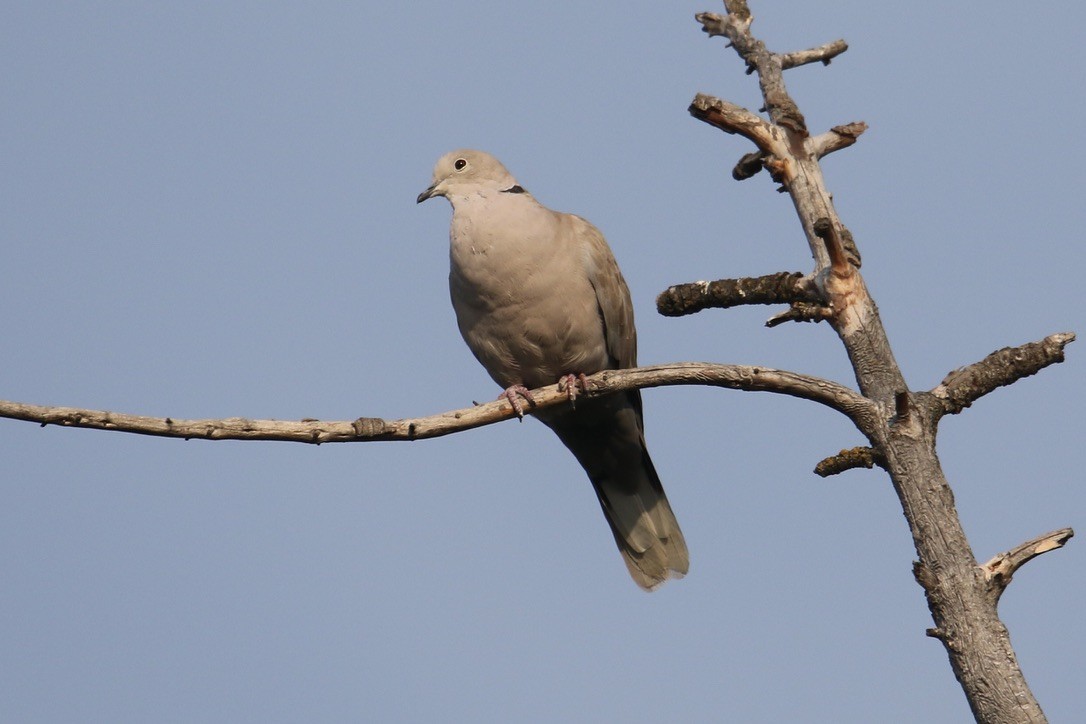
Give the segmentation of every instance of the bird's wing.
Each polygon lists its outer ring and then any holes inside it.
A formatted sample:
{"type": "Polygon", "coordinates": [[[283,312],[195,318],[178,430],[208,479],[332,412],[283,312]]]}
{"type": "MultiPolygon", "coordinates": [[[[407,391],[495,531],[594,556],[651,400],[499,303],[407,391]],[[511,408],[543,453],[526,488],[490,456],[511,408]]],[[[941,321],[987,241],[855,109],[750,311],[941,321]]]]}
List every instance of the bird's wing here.
{"type": "Polygon", "coordinates": [[[572,226],[578,240],[588,278],[595,292],[599,312],[604,328],[605,341],[608,354],[615,368],[627,368],[636,366],[637,346],[632,302],[628,288],[611,250],[601,232],[589,222],[577,216],[572,216],[572,226]]]}

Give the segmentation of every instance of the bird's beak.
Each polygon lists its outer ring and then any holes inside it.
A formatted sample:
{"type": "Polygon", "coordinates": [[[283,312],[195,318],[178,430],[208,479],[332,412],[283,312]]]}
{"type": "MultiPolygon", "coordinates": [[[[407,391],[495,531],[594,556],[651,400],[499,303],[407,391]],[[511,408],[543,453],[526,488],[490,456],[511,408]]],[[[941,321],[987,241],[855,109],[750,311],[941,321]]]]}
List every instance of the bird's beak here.
{"type": "Polygon", "coordinates": [[[431,198],[436,195],[440,195],[440,192],[436,192],[437,181],[429,186],[426,190],[419,194],[417,198],[417,203],[420,203],[431,198]]]}

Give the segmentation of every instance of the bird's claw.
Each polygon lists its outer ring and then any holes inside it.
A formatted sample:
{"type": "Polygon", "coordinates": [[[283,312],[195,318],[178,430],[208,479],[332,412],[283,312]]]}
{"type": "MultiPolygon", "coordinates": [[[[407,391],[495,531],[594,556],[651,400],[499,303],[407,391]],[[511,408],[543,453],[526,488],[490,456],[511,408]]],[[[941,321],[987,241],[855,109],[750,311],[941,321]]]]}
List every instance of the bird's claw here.
{"type": "Polygon", "coordinates": [[[529,389],[522,385],[518,385],[509,386],[498,398],[499,400],[504,398],[510,403],[519,420],[523,420],[524,416],[524,408],[522,403],[519,398],[523,397],[531,406],[535,406],[536,402],[529,389]]]}
{"type": "Polygon", "coordinates": [[[578,386],[581,392],[588,392],[590,385],[586,375],[583,373],[574,374],[570,373],[561,377],[558,382],[558,387],[559,391],[565,391],[571,407],[575,408],[575,401],[579,393],[578,386]]]}

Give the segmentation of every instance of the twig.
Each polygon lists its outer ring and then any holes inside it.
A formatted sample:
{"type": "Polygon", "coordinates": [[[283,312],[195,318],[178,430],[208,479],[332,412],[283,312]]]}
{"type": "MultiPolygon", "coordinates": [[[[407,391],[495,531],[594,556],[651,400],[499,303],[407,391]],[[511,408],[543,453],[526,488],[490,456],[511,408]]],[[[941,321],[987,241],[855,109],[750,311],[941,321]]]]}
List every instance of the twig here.
{"type": "Polygon", "coordinates": [[[794,302],[789,309],[771,317],[764,323],[767,328],[772,328],[787,322],[819,322],[827,320],[832,316],[832,310],[823,304],[816,304],[804,302],[794,302]]]}

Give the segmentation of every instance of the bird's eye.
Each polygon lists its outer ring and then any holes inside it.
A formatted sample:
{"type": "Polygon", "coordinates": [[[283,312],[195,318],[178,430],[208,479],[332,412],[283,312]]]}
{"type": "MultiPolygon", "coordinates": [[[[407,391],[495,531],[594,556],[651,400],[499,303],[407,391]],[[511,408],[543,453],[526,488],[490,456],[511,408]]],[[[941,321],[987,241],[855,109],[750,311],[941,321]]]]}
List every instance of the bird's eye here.
{"type": "Polygon", "coordinates": [[[458,171],[462,170],[466,167],[467,163],[466,159],[461,158],[454,161],[454,168],[458,171]]]}

